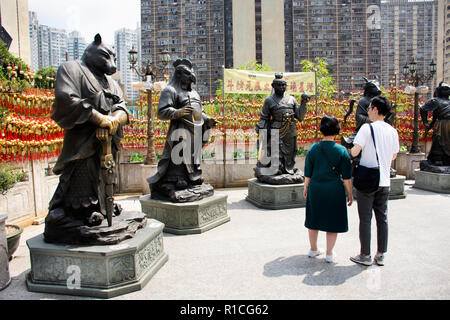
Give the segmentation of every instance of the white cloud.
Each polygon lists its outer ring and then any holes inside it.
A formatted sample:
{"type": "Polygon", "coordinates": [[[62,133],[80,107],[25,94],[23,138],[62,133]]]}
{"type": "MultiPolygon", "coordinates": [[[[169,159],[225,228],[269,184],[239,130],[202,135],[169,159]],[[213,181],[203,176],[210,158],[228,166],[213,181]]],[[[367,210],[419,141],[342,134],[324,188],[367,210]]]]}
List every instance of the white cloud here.
{"type": "Polygon", "coordinates": [[[96,33],[100,33],[104,41],[109,44],[114,44],[114,32],[119,29],[124,28],[135,29],[140,19],[140,0],[56,0],[29,0],[29,11],[36,11],[39,23],[51,27],[64,29],[68,32],[75,30],[79,31],[88,43],[92,42],[96,33]]]}

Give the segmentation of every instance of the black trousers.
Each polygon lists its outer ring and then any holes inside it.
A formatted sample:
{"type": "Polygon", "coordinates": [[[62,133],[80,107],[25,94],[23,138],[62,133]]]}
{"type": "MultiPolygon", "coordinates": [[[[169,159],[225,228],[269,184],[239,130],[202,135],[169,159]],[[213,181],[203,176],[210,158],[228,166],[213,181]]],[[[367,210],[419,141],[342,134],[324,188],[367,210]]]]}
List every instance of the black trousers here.
{"type": "Polygon", "coordinates": [[[357,190],[357,200],[359,219],[360,219],[359,234],[361,246],[361,254],[367,255],[371,254],[371,228],[372,210],[375,214],[377,226],[377,237],[378,251],[382,253],[387,252],[388,236],[388,227],[387,208],[390,189],[389,187],[379,187],[377,191],[371,193],[367,193],[357,190]]]}

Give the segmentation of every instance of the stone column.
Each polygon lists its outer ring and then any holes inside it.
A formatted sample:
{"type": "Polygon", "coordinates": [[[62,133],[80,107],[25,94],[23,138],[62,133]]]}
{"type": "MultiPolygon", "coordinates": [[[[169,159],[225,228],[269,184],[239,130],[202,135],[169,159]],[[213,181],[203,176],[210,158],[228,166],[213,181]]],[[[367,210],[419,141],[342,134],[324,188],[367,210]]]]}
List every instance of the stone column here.
{"type": "Polygon", "coordinates": [[[9,285],[10,281],[9,267],[8,252],[7,246],[6,235],[5,222],[7,218],[7,215],[0,215],[0,290],[4,289],[9,285]]]}

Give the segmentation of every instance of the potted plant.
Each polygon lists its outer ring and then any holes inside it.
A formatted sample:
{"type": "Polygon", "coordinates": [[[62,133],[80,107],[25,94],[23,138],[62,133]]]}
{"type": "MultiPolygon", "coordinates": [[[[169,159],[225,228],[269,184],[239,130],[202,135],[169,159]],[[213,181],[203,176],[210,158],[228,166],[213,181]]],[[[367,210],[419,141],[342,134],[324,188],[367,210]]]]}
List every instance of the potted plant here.
{"type": "Polygon", "coordinates": [[[6,224],[6,234],[8,253],[8,259],[11,260],[15,251],[16,251],[20,243],[20,238],[23,231],[23,228],[17,225],[6,224]]]}
{"type": "MultiPolygon", "coordinates": [[[[25,177],[25,173],[23,170],[11,168],[2,164],[0,167],[0,194],[4,195],[18,182],[22,181],[25,177]]],[[[11,260],[13,254],[17,249],[19,245],[20,241],[20,237],[23,231],[22,227],[15,225],[10,225],[6,224],[6,234],[8,253],[8,259],[11,260]]]]}

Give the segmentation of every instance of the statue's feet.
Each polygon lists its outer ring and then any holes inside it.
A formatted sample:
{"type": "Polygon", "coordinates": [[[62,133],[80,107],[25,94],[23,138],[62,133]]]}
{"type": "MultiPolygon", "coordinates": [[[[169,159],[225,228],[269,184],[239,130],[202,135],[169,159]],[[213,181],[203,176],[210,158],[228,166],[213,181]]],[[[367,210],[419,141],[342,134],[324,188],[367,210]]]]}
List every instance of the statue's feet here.
{"type": "Polygon", "coordinates": [[[181,190],[188,188],[188,184],[186,180],[181,178],[179,179],[178,180],[175,185],[176,189],[181,190]]]}
{"type": "Polygon", "coordinates": [[[100,226],[105,217],[100,213],[98,212],[94,212],[88,217],[87,217],[85,222],[87,226],[91,227],[100,226]]]}

